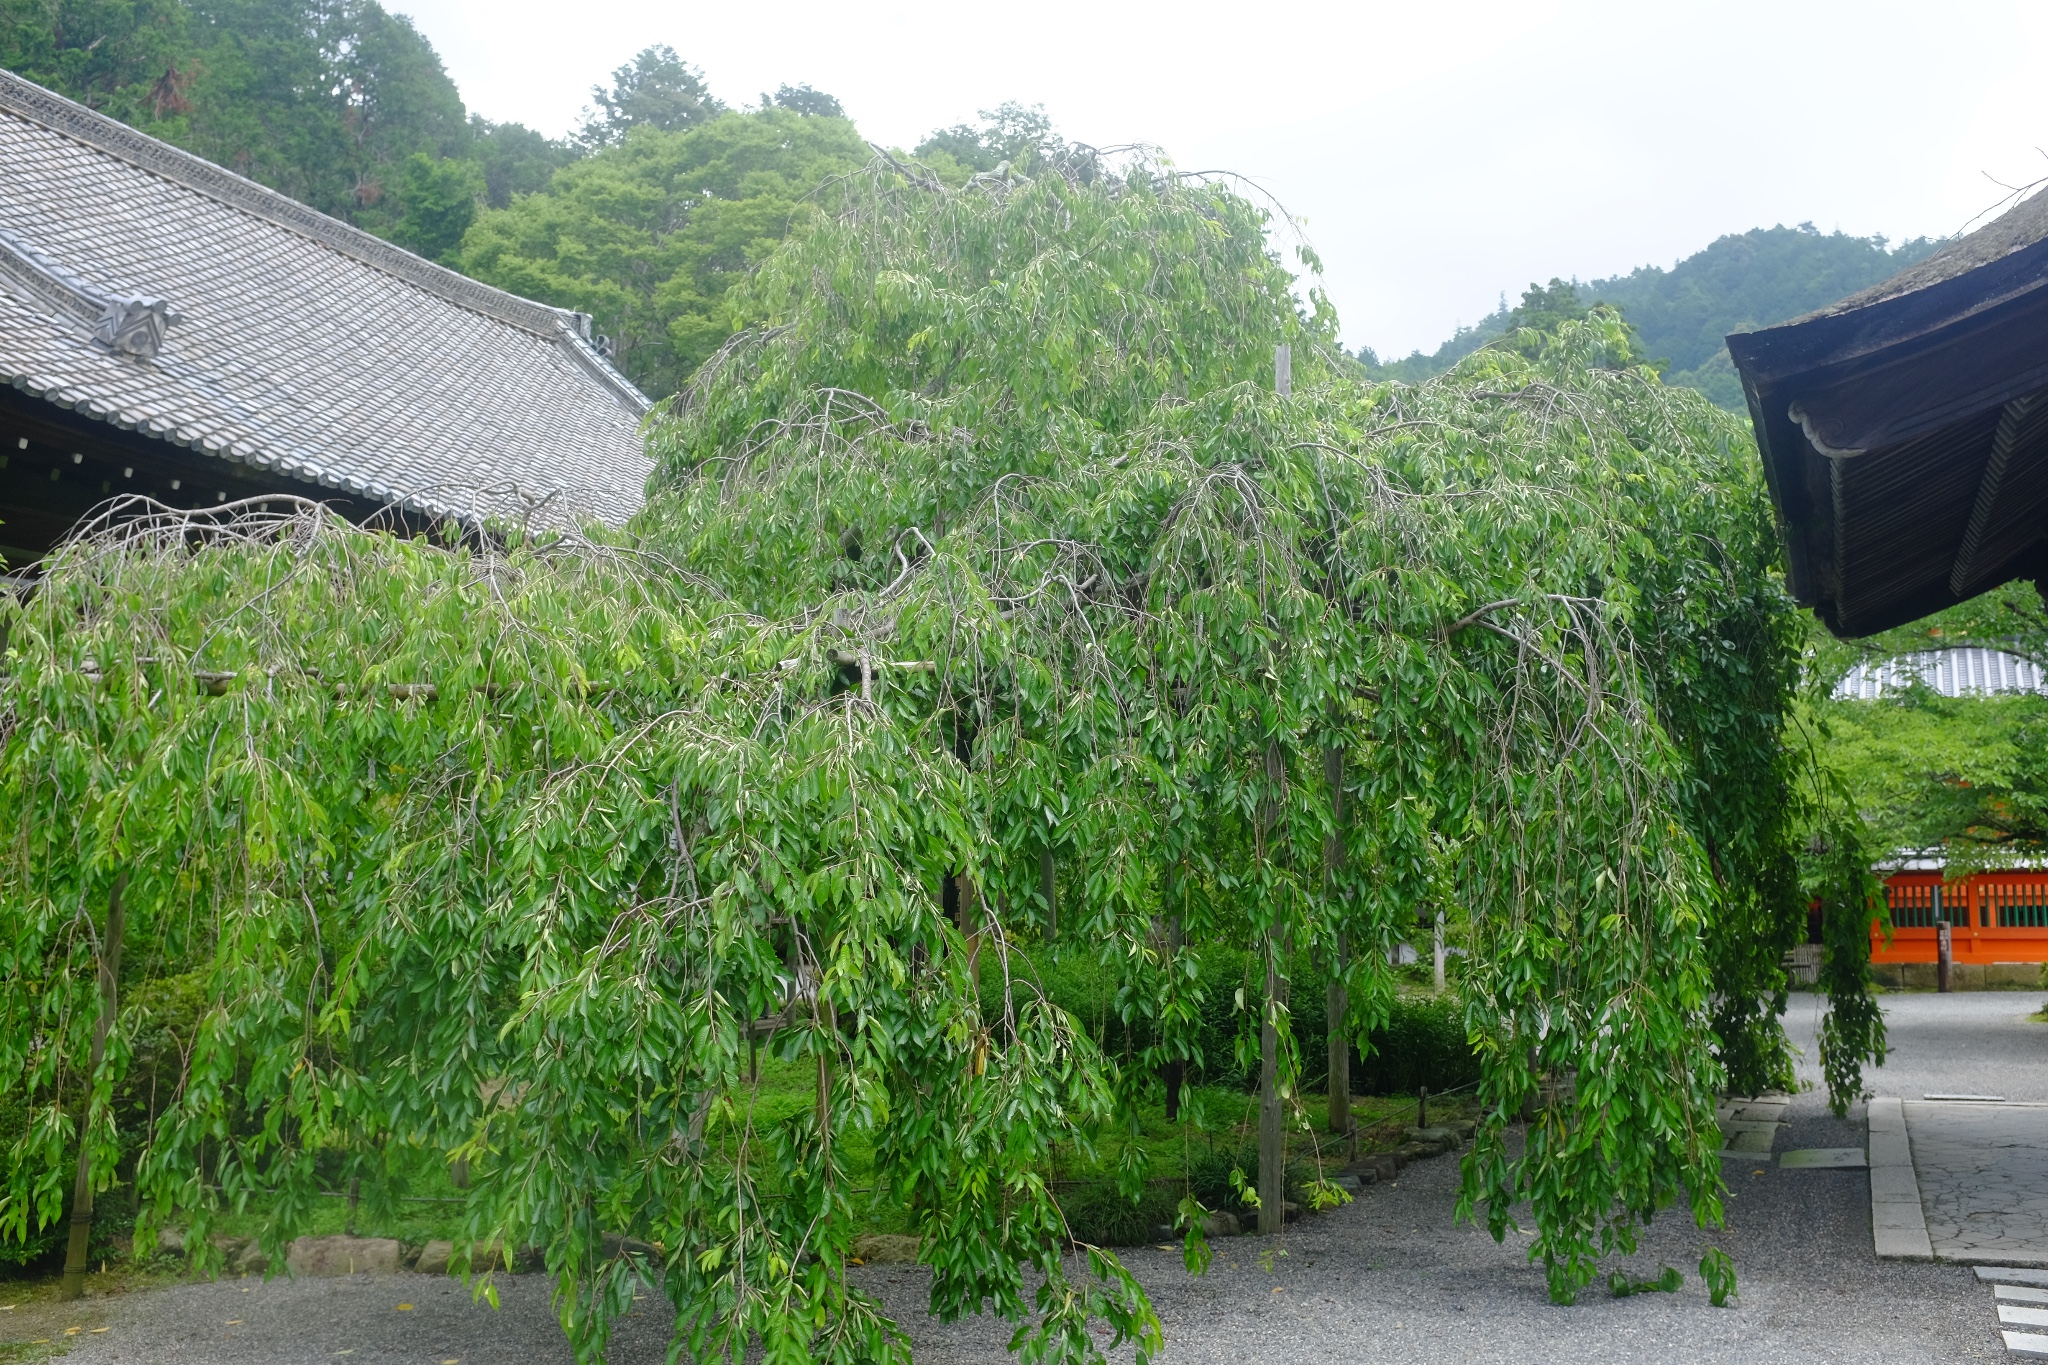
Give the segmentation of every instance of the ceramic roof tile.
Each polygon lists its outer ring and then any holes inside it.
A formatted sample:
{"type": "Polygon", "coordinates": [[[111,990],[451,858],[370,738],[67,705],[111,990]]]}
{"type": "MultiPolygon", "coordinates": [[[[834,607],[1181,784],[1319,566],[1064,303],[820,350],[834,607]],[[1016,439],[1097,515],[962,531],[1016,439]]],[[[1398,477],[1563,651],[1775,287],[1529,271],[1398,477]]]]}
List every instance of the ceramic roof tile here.
{"type": "Polygon", "coordinates": [[[26,256],[105,298],[163,299],[172,317],[154,354],[125,354],[94,338],[92,322],[24,283],[34,272],[0,270],[0,379],[68,407],[223,457],[461,519],[524,515],[562,526],[592,518],[617,526],[637,510],[650,466],[639,431],[649,400],[601,359],[576,315],[494,290],[439,267],[2,71],[0,78],[0,268],[26,256]]]}

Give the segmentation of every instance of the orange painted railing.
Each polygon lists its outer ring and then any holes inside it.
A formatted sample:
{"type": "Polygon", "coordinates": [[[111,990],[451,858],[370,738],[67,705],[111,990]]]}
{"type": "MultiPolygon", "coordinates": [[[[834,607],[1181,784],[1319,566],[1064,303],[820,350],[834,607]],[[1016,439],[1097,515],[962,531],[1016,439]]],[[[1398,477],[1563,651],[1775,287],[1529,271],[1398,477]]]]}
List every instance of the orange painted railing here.
{"type": "Polygon", "coordinates": [[[1938,923],[1950,923],[1953,962],[1975,964],[2048,962],[2048,869],[1979,873],[1954,884],[1944,884],[1940,871],[1892,873],[1884,882],[1894,930],[1888,946],[1882,932],[1873,930],[1872,961],[1876,963],[1936,962],[1938,923]]]}

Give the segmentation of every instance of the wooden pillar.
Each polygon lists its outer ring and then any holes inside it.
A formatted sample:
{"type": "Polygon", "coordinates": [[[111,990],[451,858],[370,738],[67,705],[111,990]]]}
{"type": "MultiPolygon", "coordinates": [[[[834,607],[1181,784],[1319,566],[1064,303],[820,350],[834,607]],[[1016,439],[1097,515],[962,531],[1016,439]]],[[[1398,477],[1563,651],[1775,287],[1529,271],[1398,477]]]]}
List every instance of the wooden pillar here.
{"type": "Polygon", "coordinates": [[[94,1028],[79,1127],[79,1149],[66,1260],[60,1288],[60,1301],[72,1301],[82,1298],[93,1215],[93,1191],[90,1159],[92,1094],[104,1062],[107,1039],[118,1011],[118,975],[125,924],[124,894],[127,877],[125,872],[117,874],[111,891],[106,930],[100,956],[98,976],[102,1007],[94,1028]]]}

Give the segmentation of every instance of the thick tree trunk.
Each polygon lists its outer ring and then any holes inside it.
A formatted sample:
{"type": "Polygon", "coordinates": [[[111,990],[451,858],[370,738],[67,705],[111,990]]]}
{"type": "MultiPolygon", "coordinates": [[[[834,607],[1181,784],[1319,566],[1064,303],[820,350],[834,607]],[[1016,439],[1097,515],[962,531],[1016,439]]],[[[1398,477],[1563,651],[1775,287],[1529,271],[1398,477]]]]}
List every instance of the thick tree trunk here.
{"type": "Polygon", "coordinates": [[[100,1015],[95,1024],[79,1129],[79,1150],[67,1252],[59,1299],[69,1301],[82,1298],[93,1215],[93,1195],[90,1154],[91,1097],[104,1061],[107,1039],[118,1010],[118,975],[125,924],[124,892],[127,874],[118,874],[111,890],[106,930],[99,961],[100,1015]]]}

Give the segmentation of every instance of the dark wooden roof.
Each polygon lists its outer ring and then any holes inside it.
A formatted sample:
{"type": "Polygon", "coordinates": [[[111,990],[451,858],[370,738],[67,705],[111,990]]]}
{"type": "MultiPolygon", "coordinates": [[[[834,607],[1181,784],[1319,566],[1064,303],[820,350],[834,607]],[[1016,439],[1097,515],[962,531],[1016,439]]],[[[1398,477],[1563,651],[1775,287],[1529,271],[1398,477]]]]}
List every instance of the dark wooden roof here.
{"type": "Polygon", "coordinates": [[[2048,571],[2048,232],[2048,194],[2022,202],[1991,223],[1873,288],[1789,324],[1726,338],[1743,383],[1787,553],[1791,590],[1839,636],[1863,636],[1913,620],[2016,578],[2035,578],[2048,571]]]}

